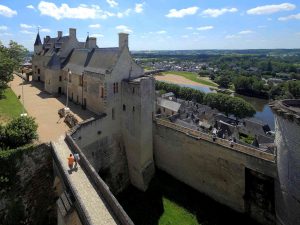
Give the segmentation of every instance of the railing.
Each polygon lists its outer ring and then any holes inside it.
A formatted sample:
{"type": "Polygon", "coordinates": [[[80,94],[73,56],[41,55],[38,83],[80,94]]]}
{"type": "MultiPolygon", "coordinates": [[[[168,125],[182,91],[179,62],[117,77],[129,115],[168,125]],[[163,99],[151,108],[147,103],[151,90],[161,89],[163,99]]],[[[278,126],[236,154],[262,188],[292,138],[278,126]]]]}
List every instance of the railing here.
{"type": "Polygon", "coordinates": [[[80,165],[84,170],[86,174],[94,185],[95,185],[97,191],[99,195],[103,196],[107,204],[115,215],[116,219],[120,221],[120,224],[125,225],[135,225],[111,192],[109,188],[106,184],[101,178],[90,163],[79,147],[75,142],[70,135],[71,134],[66,134],[66,140],[70,147],[72,147],[72,151],[73,151],[79,154],[80,158],[80,165]]]}
{"type": "Polygon", "coordinates": [[[156,117],[155,122],[159,125],[165,126],[183,133],[194,138],[204,140],[213,143],[218,144],[224,147],[231,149],[231,150],[239,152],[252,156],[268,161],[275,162],[276,160],[276,155],[269,153],[261,151],[258,149],[250,147],[236,143],[231,143],[230,141],[223,139],[217,138],[213,139],[212,135],[207,134],[200,131],[198,131],[173,123],[167,121],[162,119],[157,118],[156,117]]]}

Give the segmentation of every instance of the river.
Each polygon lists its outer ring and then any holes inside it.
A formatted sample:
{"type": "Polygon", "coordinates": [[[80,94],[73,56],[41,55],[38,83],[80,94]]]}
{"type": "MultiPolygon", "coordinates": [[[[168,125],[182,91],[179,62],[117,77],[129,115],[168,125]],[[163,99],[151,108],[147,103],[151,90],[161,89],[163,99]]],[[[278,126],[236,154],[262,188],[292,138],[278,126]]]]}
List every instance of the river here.
{"type": "MultiPolygon", "coordinates": [[[[242,98],[246,101],[252,104],[256,111],[256,113],[253,117],[258,120],[262,121],[270,126],[271,130],[274,130],[275,128],[274,114],[268,104],[268,100],[251,97],[243,96],[244,95],[235,94],[235,96],[242,98]]],[[[205,93],[217,92],[213,89],[205,86],[196,85],[178,84],[181,86],[188,87],[202,91],[205,93]]]]}

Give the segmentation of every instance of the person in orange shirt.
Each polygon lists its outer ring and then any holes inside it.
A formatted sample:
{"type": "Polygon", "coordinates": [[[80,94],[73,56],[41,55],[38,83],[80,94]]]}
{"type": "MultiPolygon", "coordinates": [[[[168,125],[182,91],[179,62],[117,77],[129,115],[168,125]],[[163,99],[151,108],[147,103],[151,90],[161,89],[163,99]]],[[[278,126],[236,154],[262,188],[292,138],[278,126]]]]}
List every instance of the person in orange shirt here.
{"type": "Polygon", "coordinates": [[[73,164],[75,160],[74,159],[73,155],[71,153],[70,156],[66,159],[68,159],[68,165],[71,170],[73,168],[73,164]]]}

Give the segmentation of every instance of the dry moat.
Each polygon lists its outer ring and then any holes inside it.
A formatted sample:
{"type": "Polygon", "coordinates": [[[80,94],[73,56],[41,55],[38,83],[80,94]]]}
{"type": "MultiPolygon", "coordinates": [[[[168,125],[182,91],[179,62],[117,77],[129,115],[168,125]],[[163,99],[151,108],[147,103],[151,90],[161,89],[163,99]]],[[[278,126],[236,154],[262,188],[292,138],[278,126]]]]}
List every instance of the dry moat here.
{"type": "Polygon", "coordinates": [[[165,173],[158,170],[155,177],[151,182],[149,188],[146,192],[142,192],[132,186],[128,188],[123,192],[117,196],[118,200],[135,224],[140,225],[180,225],[194,225],[198,224],[205,225],[244,224],[242,225],[259,225],[257,223],[245,215],[236,212],[225,206],[218,203],[165,173]]]}

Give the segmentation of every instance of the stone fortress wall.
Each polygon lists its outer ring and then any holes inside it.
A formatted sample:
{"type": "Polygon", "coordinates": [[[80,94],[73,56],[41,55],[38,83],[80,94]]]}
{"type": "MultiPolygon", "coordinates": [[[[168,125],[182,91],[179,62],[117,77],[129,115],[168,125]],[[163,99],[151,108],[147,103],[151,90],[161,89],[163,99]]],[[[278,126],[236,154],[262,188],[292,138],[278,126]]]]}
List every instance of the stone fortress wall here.
{"type": "Polygon", "coordinates": [[[275,183],[276,193],[276,213],[279,220],[279,224],[286,225],[293,225],[300,224],[300,100],[284,100],[275,102],[270,105],[275,114],[275,142],[277,146],[277,162],[278,178],[275,183]]]}
{"type": "Polygon", "coordinates": [[[274,155],[267,153],[261,155],[249,154],[234,148],[218,143],[213,143],[212,139],[206,140],[195,133],[193,134],[190,129],[159,119],[158,118],[154,124],[154,157],[156,166],[174,177],[201,192],[211,197],[222,204],[226,205],[240,212],[246,212],[252,217],[265,224],[273,224],[274,220],[274,215],[265,208],[267,206],[256,205],[252,202],[250,206],[252,210],[248,209],[245,199],[246,191],[246,170],[252,171],[272,180],[277,176],[276,171],[276,167],[274,155]]]}

